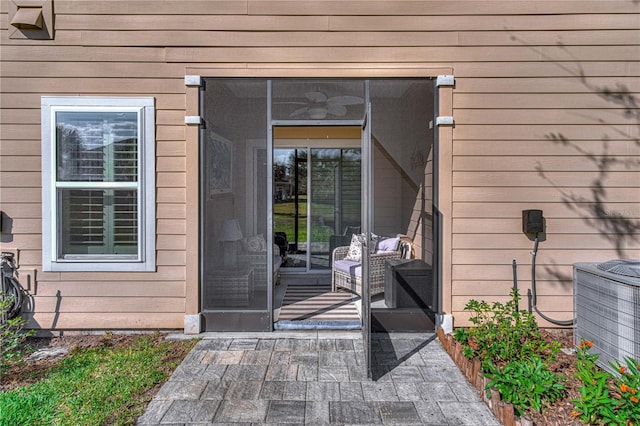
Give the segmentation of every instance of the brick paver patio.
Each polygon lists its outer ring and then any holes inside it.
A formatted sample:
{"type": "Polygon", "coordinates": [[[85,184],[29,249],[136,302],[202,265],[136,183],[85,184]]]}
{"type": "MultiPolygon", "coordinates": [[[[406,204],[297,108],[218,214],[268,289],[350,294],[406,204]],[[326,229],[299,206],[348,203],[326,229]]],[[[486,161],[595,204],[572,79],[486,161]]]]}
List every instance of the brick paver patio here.
{"type": "Polygon", "coordinates": [[[500,425],[443,349],[433,334],[409,334],[375,335],[372,346],[373,378],[368,380],[363,363],[363,345],[359,332],[330,332],[326,332],[205,334],[157,394],[137,423],[141,425],[190,424],[351,424],[372,425],[376,424],[473,425],[500,425]]]}

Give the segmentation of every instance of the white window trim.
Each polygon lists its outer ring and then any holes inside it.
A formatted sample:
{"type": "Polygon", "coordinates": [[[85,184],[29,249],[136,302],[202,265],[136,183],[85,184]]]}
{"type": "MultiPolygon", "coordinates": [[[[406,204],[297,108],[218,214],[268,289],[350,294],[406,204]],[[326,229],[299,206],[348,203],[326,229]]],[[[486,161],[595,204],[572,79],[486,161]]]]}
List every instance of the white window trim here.
{"type": "Polygon", "coordinates": [[[42,96],[41,101],[42,173],[42,257],[43,271],[94,271],[98,272],[121,271],[127,272],[138,271],[156,271],[155,230],[155,100],[151,97],[132,98],[126,97],[54,97],[42,96]],[[56,148],[55,111],[109,110],[114,108],[124,110],[136,110],[140,112],[139,131],[139,191],[138,258],[133,260],[121,259],[111,259],[106,255],[101,259],[94,258],[85,260],[73,259],[57,260],[58,243],[56,239],[57,231],[56,148]]]}

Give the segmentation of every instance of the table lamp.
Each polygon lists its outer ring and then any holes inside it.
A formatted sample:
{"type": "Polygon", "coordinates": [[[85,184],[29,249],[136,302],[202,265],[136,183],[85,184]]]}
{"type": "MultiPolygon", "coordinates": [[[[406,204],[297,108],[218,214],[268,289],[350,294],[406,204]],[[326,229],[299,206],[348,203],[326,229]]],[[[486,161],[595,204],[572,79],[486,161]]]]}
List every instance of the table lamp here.
{"type": "Polygon", "coordinates": [[[236,242],[242,239],[243,235],[239,223],[237,219],[231,218],[233,219],[226,219],[221,226],[218,239],[223,245],[223,260],[225,268],[230,268],[234,266],[237,255],[237,251],[236,242]]]}

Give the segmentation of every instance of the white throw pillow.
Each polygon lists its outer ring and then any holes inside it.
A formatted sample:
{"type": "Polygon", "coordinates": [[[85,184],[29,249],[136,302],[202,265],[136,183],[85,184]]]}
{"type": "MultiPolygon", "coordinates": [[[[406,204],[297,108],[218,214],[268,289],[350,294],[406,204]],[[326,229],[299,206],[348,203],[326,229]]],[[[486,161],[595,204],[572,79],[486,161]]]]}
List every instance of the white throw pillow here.
{"type": "Polygon", "coordinates": [[[386,238],[380,239],[377,243],[376,249],[376,253],[397,251],[400,241],[400,239],[396,237],[392,237],[390,238],[386,238]]]}
{"type": "Polygon", "coordinates": [[[267,247],[266,246],[266,242],[262,233],[254,236],[246,238],[243,242],[246,251],[251,252],[262,252],[266,251],[267,247]]]}
{"type": "Polygon", "coordinates": [[[344,259],[360,262],[362,257],[362,245],[359,239],[357,234],[353,234],[351,240],[350,246],[347,254],[344,259]]]}

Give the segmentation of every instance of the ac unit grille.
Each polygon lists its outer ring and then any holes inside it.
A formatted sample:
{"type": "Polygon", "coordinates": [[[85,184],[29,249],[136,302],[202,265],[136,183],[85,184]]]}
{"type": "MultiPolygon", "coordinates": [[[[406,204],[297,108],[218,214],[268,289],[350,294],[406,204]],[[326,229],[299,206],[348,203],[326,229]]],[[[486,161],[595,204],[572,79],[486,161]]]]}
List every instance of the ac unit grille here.
{"type": "Polygon", "coordinates": [[[574,268],[574,286],[576,321],[576,326],[574,330],[576,343],[583,339],[593,342],[594,346],[591,351],[600,354],[598,365],[609,372],[615,372],[609,364],[617,360],[623,361],[625,357],[640,359],[640,280],[610,273],[600,270],[596,264],[576,264],[574,268]]]}

